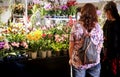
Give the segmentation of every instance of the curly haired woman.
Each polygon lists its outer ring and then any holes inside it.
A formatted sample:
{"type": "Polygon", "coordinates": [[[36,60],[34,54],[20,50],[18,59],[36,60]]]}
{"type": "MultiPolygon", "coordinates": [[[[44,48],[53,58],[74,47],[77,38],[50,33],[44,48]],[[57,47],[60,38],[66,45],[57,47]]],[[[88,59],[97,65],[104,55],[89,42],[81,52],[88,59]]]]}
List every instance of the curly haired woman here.
{"type": "Polygon", "coordinates": [[[86,3],[81,9],[81,15],[79,21],[75,24],[73,25],[70,36],[69,49],[69,56],[70,58],[69,63],[72,67],[72,71],[73,77],[86,77],[87,73],[91,76],[89,77],[100,77],[101,64],[100,63],[100,54],[103,43],[103,31],[98,23],[98,19],[97,15],[96,8],[92,3],[86,3]],[[96,51],[98,54],[96,63],[87,64],[83,65],[84,64],[80,64],[78,60],[74,61],[76,60],[72,60],[76,57],[73,55],[77,52],[73,50],[75,50],[79,49],[79,43],[80,45],[79,41],[84,33],[87,36],[89,36],[92,42],[95,46],[97,49],[97,51],[96,51]],[[85,32],[83,29],[84,26],[85,32]]]}

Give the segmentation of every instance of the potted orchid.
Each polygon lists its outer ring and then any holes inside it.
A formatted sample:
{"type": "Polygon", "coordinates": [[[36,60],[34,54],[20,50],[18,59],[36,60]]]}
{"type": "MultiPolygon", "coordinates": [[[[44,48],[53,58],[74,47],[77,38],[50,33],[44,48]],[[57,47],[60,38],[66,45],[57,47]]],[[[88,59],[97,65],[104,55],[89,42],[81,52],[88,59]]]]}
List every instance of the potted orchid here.
{"type": "Polygon", "coordinates": [[[22,28],[23,24],[21,23],[13,24],[11,23],[10,27],[7,28],[7,33],[5,35],[6,39],[7,39],[9,44],[12,46],[13,50],[18,49],[20,45],[24,42],[26,42],[25,33],[25,31],[23,27],[22,28]]]}
{"type": "Polygon", "coordinates": [[[23,24],[18,23],[20,24],[13,24],[9,26],[3,34],[5,37],[4,53],[5,58],[6,57],[11,56],[15,56],[16,57],[25,55],[26,53],[25,54],[27,47],[28,49],[28,44],[27,44],[25,36],[25,32],[21,25],[23,24]]]}

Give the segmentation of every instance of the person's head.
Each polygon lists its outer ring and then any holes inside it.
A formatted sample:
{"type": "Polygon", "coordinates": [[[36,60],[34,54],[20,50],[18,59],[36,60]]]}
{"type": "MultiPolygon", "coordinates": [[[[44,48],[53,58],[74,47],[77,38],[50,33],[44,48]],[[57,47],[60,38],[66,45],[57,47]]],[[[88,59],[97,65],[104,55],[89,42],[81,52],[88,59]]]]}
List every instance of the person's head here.
{"type": "Polygon", "coordinates": [[[112,1],[109,1],[104,7],[104,11],[106,16],[108,20],[117,19],[119,19],[119,14],[117,8],[116,3],[112,1]]]}
{"type": "Polygon", "coordinates": [[[80,21],[84,22],[83,23],[83,26],[89,31],[93,30],[91,29],[95,27],[95,23],[98,22],[97,12],[96,11],[96,7],[91,3],[87,3],[81,8],[81,12],[80,21]]]}

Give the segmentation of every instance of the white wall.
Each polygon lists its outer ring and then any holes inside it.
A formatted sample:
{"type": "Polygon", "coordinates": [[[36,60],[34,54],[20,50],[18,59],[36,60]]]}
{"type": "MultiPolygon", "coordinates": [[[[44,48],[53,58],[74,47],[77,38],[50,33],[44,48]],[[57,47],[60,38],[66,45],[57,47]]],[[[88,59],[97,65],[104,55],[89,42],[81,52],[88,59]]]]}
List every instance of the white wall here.
{"type": "Polygon", "coordinates": [[[11,15],[11,11],[8,9],[6,9],[0,16],[0,21],[2,21],[4,23],[8,22],[8,18],[9,19],[11,15]]]}
{"type": "Polygon", "coordinates": [[[7,0],[3,0],[2,4],[1,2],[0,5],[1,6],[9,6],[9,1],[7,0]]]}

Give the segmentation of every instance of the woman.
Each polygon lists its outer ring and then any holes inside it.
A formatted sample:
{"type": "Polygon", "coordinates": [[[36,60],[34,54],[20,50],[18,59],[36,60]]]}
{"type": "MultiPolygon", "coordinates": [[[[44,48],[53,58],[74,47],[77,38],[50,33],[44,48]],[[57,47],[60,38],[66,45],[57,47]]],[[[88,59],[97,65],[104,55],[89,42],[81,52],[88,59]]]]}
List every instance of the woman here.
{"type": "MultiPolygon", "coordinates": [[[[109,70],[104,72],[108,72],[109,76],[114,77],[120,77],[120,16],[119,16],[116,4],[112,1],[108,2],[104,7],[104,9],[105,15],[107,19],[103,27],[104,35],[104,39],[105,37],[104,42],[104,48],[106,52],[105,53],[105,58],[104,56],[105,62],[106,60],[108,64],[105,66],[104,64],[104,67],[109,66],[107,70],[109,70]]],[[[104,68],[103,69],[104,71],[104,68]]]]}
{"type": "Polygon", "coordinates": [[[95,6],[94,5],[90,3],[86,3],[81,9],[81,15],[79,21],[74,25],[73,25],[70,36],[69,49],[69,56],[70,58],[69,63],[72,67],[73,75],[73,77],[86,77],[86,73],[87,73],[92,77],[99,77],[100,75],[100,71],[101,67],[100,62],[100,52],[102,47],[103,41],[103,32],[99,24],[98,25],[98,20],[95,6]],[[99,54],[97,58],[97,62],[95,63],[82,65],[78,62],[73,60],[75,58],[74,55],[77,52],[73,50],[78,49],[79,49],[79,45],[78,47],[79,43],[80,45],[79,41],[81,38],[84,33],[85,35],[90,37],[92,41],[95,45],[97,49],[96,53],[97,52],[99,54]],[[84,27],[84,31],[83,29],[84,27]]]}

